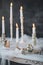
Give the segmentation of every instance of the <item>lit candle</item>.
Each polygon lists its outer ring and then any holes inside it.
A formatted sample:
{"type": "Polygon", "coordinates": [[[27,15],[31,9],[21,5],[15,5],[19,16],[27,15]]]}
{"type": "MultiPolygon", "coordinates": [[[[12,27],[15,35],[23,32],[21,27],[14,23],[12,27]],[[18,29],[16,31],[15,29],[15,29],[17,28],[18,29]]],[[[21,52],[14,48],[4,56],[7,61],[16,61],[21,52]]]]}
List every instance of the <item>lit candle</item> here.
{"type": "Polygon", "coordinates": [[[4,20],[4,16],[2,16],[2,35],[5,34],[5,27],[4,20]]]}
{"type": "Polygon", "coordinates": [[[32,41],[33,45],[36,45],[36,29],[35,24],[33,24],[32,33],[32,41]]]}
{"type": "Polygon", "coordinates": [[[19,30],[17,22],[16,24],[16,43],[18,43],[19,39],[19,30]]]}
{"type": "Polygon", "coordinates": [[[10,35],[12,40],[13,36],[13,15],[12,8],[13,4],[11,2],[10,4],[10,35]]]}
{"type": "Polygon", "coordinates": [[[20,17],[23,17],[23,7],[21,5],[20,10],[20,17]]]}
{"type": "Polygon", "coordinates": [[[36,33],[36,28],[34,22],[33,24],[32,33],[36,33]]]}
{"type": "Polygon", "coordinates": [[[21,5],[20,10],[20,16],[21,28],[21,39],[23,42],[23,7],[21,5]]]}

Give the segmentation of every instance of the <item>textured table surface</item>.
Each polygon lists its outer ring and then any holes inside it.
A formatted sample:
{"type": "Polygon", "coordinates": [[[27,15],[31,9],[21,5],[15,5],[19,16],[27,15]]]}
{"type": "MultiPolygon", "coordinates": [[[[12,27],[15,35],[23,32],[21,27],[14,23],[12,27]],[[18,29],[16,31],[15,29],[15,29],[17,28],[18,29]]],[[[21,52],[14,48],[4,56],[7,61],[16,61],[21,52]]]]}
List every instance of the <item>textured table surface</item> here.
{"type": "MultiPolygon", "coordinates": [[[[16,43],[15,39],[13,39],[12,41],[10,41],[10,48],[7,48],[3,46],[3,44],[0,42],[0,58],[3,58],[14,62],[22,63],[22,64],[32,64],[33,63],[33,64],[39,64],[42,65],[43,64],[43,54],[40,55],[39,54],[25,54],[25,55],[24,54],[21,54],[21,51],[17,49],[15,49],[16,43]]],[[[43,39],[39,39],[37,41],[38,44],[37,45],[35,48],[38,48],[39,47],[40,48],[40,47],[43,47],[43,44],[42,44],[43,43],[43,39]],[[38,41],[41,41],[38,43],[38,41]],[[40,43],[41,43],[41,44],[40,43]],[[40,44],[40,45],[39,44],[40,44]]],[[[24,41],[26,41],[26,43],[28,43],[28,41],[31,41],[31,37],[26,37],[26,36],[24,37],[24,41]],[[25,39],[25,38],[27,38],[25,39]],[[28,38],[30,38],[28,39],[28,38]]],[[[7,38],[8,41],[11,40],[7,38]]],[[[30,43],[30,42],[29,43],[30,43]]]]}

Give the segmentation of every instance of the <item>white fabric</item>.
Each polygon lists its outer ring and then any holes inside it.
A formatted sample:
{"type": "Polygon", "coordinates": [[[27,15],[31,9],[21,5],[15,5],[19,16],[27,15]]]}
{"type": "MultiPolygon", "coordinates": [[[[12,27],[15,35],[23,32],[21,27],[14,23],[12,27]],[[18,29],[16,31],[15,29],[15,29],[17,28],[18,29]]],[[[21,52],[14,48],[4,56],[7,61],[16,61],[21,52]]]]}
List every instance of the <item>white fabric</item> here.
{"type": "MultiPolygon", "coordinates": [[[[5,38],[10,41],[10,48],[7,48],[2,45],[2,42],[0,45],[0,55],[3,59],[4,56],[5,60],[7,56],[12,57],[23,58],[24,59],[35,60],[43,62],[43,55],[33,54],[28,54],[24,55],[20,53],[22,52],[16,48],[15,50],[16,43],[16,39],[13,39],[11,42],[9,38],[5,38]]],[[[33,48],[39,49],[43,48],[43,38],[39,38],[38,40],[37,38],[37,45],[33,48]]],[[[24,35],[24,44],[32,44],[32,38],[30,36],[24,35]]],[[[19,40],[20,42],[21,37],[19,40]]]]}

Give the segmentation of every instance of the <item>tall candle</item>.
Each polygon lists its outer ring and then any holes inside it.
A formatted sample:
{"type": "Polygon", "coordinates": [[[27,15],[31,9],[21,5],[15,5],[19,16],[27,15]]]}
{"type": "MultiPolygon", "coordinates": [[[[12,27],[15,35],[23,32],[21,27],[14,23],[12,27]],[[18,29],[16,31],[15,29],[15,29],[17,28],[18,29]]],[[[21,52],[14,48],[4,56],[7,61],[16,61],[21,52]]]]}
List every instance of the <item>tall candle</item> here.
{"type": "Polygon", "coordinates": [[[19,39],[19,30],[17,22],[16,24],[16,43],[18,43],[19,39]]]}
{"type": "Polygon", "coordinates": [[[11,2],[10,4],[10,35],[12,40],[13,36],[13,13],[12,8],[13,4],[11,2]]]}
{"type": "Polygon", "coordinates": [[[32,33],[36,33],[36,28],[34,22],[33,24],[32,33]]]}
{"type": "Polygon", "coordinates": [[[23,42],[23,7],[21,5],[20,10],[20,16],[21,28],[21,38],[23,42]]]}
{"type": "Polygon", "coordinates": [[[36,45],[36,29],[35,24],[33,24],[32,33],[32,41],[33,45],[36,45]]]}
{"type": "Polygon", "coordinates": [[[2,34],[5,34],[5,27],[4,16],[2,16],[2,34]]]}

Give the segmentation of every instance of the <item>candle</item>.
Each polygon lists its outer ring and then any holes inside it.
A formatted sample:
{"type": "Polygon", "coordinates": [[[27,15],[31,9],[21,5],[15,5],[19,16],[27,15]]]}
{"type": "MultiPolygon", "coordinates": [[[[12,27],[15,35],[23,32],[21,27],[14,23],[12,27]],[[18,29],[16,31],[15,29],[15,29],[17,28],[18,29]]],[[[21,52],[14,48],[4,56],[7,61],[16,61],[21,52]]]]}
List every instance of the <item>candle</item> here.
{"type": "Polygon", "coordinates": [[[16,24],[16,43],[18,43],[19,39],[19,30],[17,22],[16,24]]]}
{"type": "Polygon", "coordinates": [[[33,24],[32,33],[36,33],[36,29],[35,31],[36,28],[34,22],[33,24]]]}
{"type": "Polygon", "coordinates": [[[20,10],[20,16],[21,28],[21,38],[23,42],[23,7],[21,5],[20,10]]]}
{"type": "Polygon", "coordinates": [[[5,34],[5,27],[4,20],[4,16],[2,16],[2,35],[5,34]]]}
{"type": "Polygon", "coordinates": [[[12,8],[13,4],[11,2],[10,4],[10,35],[12,40],[13,36],[13,15],[12,8]]]}
{"type": "Polygon", "coordinates": [[[5,27],[4,16],[2,16],[2,41],[6,40],[5,39],[5,27]]]}
{"type": "Polygon", "coordinates": [[[23,17],[23,7],[21,5],[20,10],[20,17],[23,17]]]}
{"type": "Polygon", "coordinates": [[[33,22],[32,34],[32,41],[33,45],[36,45],[36,28],[34,23],[33,22]]]}

